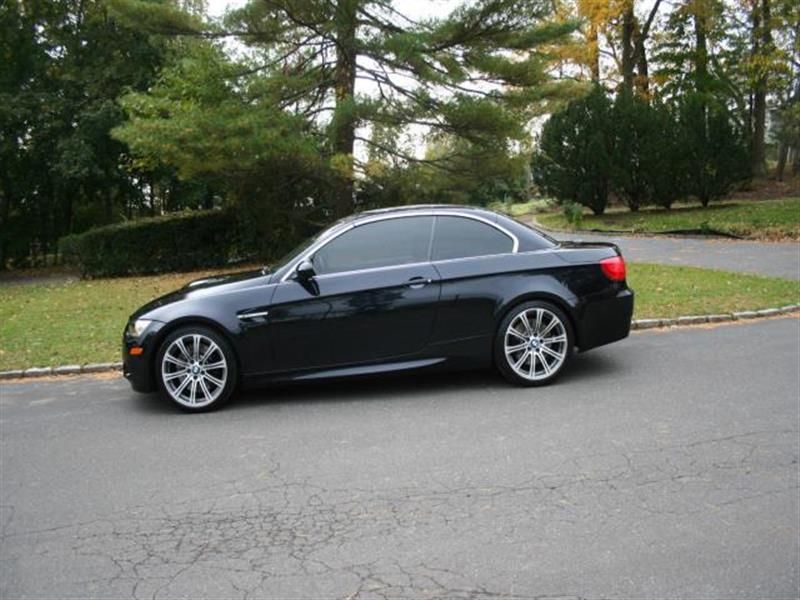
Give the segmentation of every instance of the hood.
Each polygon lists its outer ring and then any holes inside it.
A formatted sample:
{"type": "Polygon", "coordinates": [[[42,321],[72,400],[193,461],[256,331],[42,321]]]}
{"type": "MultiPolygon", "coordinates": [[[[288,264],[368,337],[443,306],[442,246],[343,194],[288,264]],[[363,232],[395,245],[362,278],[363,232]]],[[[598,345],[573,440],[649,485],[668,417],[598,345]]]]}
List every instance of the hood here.
{"type": "MultiPolygon", "coordinates": [[[[250,288],[267,284],[271,278],[271,274],[263,269],[259,269],[198,279],[190,282],[183,287],[153,300],[142,306],[131,315],[131,319],[135,319],[164,306],[194,298],[226,293],[250,288]]],[[[153,318],[158,319],[157,314],[153,318]]]]}
{"type": "Polygon", "coordinates": [[[258,269],[208,277],[194,280],[186,284],[180,291],[188,291],[205,290],[216,288],[225,287],[229,289],[241,289],[258,284],[262,284],[269,280],[271,274],[266,269],[258,269]]]}

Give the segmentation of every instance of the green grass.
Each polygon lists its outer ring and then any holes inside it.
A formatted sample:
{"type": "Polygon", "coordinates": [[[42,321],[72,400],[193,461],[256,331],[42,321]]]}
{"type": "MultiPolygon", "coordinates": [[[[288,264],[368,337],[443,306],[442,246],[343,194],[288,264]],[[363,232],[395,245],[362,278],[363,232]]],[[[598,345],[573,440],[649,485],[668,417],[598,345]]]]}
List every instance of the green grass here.
{"type": "Polygon", "coordinates": [[[640,263],[628,264],[628,285],[635,290],[635,318],[662,318],[686,315],[711,314],[776,307],[800,302],[800,282],[796,281],[691,267],[670,266],[640,263]]]}
{"type": "MultiPolygon", "coordinates": [[[[205,276],[207,271],[149,277],[80,281],[64,284],[37,284],[0,287],[0,370],[28,367],[113,361],[120,360],[120,340],[128,315],[144,302],[181,286],[192,279],[205,276]]],[[[800,301],[800,286],[799,282],[694,268],[645,264],[629,264],[629,285],[636,291],[635,318],[666,317],[693,314],[717,313],[780,306],[800,301]]]]}
{"type": "Polygon", "coordinates": [[[195,272],[157,276],[91,280],[60,284],[40,284],[0,286],[0,370],[32,366],[52,366],[64,364],[80,364],[121,360],[121,336],[130,313],[149,300],[180,287],[189,281],[205,276],[210,272],[195,272]]]}
{"type": "MultiPolygon", "coordinates": [[[[636,233],[654,233],[681,230],[711,230],[752,239],[777,240],[781,239],[800,240],[800,198],[786,198],[777,200],[761,201],[744,201],[713,204],[707,208],[697,207],[686,207],[669,210],[648,208],[635,213],[613,211],[600,216],[589,215],[585,210],[580,230],[609,230],[636,233]]],[[[538,222],[545,227],[567,230],[572,228],[562,213],[537,215],[538,222]]]]}

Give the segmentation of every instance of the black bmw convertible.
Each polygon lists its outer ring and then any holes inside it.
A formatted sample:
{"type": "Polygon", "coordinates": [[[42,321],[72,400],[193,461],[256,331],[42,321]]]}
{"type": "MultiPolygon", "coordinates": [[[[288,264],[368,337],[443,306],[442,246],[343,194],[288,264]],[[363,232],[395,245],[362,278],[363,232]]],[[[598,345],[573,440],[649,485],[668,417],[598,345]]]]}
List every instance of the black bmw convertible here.
{"type": "Polygon", "coordinates": [[[339,221],[283,258],[274,268],[199,280],[143,306],[132,315],[123,336],[124,375],[138,392],[158,391],[185,410],[198,411],[219,407],[239,388],[280,381],[298,381],[423,369],[488,367],[493,364],[511,383],[529,386],[550,383],[562,372],[575,348],[583,351],[627,337],[633,310],[633,292],[626,285],[625,261],[614,244],[561,242],[505,216],[477,208],[446,206],[411,206],[360,213],[339,221]]]}

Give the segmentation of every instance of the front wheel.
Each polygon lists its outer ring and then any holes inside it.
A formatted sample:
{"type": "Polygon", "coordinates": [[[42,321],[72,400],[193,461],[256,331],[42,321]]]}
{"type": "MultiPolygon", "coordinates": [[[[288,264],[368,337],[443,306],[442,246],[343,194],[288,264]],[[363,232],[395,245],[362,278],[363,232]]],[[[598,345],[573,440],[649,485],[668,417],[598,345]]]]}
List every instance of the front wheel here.
{"type": "Polygon", "coordinates": [[[225,339],[212,330],[201,326],[187,326],[170,333],[163,342],[158,353],[156,366],[159,386],[162,395],[174,402],[182,409],[191,412],[200,412],[214,409],[226,402],[234,392],[237,380],[237,369],[233,351],[225,339]]]}
{"type": "Polygon", "coordinates": [[[506,379],[517,385],[530,386],[544,385],[552,381],[560,374],[571,355],[574,343],[574,337],[569,319],[558,307],[546,302],[533,301],[523,303],[513,308],[502,321],[497,332],[495,342],[495,363],[506,379]]]}

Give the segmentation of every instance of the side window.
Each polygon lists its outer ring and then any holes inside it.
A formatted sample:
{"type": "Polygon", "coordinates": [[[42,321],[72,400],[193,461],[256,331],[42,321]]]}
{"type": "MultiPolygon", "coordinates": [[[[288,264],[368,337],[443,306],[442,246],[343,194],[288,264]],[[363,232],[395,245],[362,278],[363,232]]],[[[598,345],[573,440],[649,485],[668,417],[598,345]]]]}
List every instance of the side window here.
{"type": "Polygon", "coordinates": [[[426,262],[428,258],[434,217],[398,217],[357,226],[326,244],[314,255],[313,262],[315,271],[320,274],[325,274],[420,262],[426,262]]]}
{"type": "Polygon", "coordinates": [[[435,228],[432,261],[508,253],[513,250],[513,239],[496,228],[477,220],[461,217],[439,216],[436,222],[435,228]]]}

